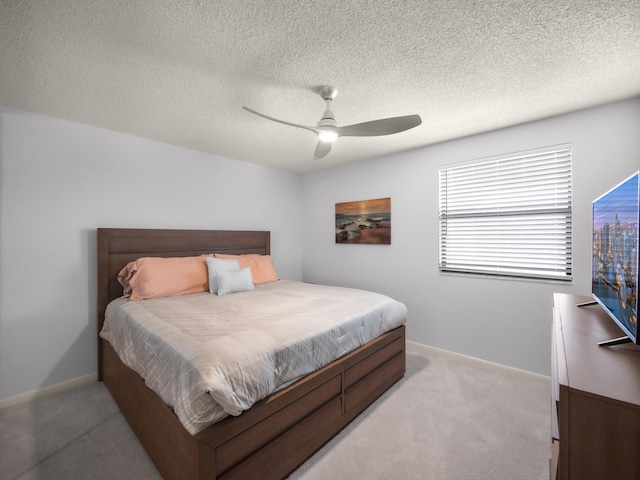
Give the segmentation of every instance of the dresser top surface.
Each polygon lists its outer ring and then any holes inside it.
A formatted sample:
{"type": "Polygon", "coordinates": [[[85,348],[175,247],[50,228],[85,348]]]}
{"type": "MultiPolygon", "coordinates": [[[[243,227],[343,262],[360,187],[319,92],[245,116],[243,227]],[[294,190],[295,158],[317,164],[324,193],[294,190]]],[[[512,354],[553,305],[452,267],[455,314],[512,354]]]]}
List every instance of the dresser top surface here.
{"type": "Polygon", "coordinates": [[[569,388],[595,395],[632,404],[640,408],[640,345],[626,344],[604,347],[599,347],[598,342],[610,340],[624,335],[615,323],[598,304],[576,307],[577,304],[590,301],[592,297],[569,294],[556,294],[554,296],[554,306],[561,325],[562,337],[555,342],[561,342],[558,353],[560,362],[566,366],[566,376],[569,388]]]}

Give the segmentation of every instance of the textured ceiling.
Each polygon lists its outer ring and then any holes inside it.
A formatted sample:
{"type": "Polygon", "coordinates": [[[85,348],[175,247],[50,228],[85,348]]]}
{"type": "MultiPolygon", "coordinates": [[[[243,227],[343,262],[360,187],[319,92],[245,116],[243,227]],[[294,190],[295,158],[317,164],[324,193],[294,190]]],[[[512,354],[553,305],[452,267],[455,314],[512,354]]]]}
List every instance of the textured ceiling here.
{"type": "Polygon", "coordinates": [[[443,141],[640,95],[640,2],[636,0],[437,1],[417,0],[232,0],[0,0],[0,105],[27,110],[241,160],[297,172],[306,172],[443,141]],[[315,133],[261,119],[241,109],[242,105],[290,122],[316,125],[325,107],[316,91],[321,85],[333,85],[340,91],[332,107],[341,126],[397,115],[420,114],[424,123],[409,131],[385,137],[339,138],[328,157],[314,161],[315,133]]]}

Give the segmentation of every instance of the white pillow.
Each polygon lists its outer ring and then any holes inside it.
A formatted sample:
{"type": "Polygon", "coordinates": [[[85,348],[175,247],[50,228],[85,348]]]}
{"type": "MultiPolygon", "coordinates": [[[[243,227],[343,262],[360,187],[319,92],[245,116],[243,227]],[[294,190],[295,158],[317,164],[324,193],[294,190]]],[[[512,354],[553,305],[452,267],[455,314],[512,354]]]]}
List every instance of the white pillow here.
{"type": "Polygon", "coordinates": [[[210,293],[218,293],[218,281],[216,271],[219,270],[236,270],[240,268],[237,260],[233,259],[218,259],[211,257],[207,257],[207,262],[209,285],[209,289],[210,293]]]}
{"type": "Polygon", "coordinates": [[[254,285],[252,281],[252,276],[250,267],[246,267],[246,268],[234,270],[219,270],[216,272],[218,283],[218,289],[217,293],[219,296],[231,293],[243,292],[244,291],[254,290],[254,285]]]}

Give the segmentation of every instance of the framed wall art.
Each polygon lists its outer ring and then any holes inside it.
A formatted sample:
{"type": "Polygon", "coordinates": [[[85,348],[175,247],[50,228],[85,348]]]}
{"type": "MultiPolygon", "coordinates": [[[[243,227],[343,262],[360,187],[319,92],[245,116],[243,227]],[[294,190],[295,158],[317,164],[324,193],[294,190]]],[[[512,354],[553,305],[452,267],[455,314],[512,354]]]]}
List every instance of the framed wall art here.
{"type": "Polygon", "coordinates": [[[386,198],[373,199],[341,203],[336,203],[335,210],[335,235],[336,243],[367,244],[391,244],[391,198],[386,198]]]}

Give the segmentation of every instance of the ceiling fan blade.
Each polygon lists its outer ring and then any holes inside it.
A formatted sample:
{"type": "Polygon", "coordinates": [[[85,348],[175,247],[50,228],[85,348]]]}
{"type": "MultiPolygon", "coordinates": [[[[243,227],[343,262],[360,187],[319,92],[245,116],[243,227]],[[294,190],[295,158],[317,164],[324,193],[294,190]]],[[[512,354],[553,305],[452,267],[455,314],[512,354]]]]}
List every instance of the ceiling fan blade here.
{"type": "Polygon", "coordinates": [[[271,117],[251,109],[243,106],[243,109],[258,116],[283,124],[308,130],[318,134],[322,131],[315,127],[307,126],[299,124],[289,122],[271,117]]]}
{"type": "Polygon", "coordinates": [[[422,123],[419,114],[405,116],[388,118],[340,127],[337,128],[338,136],[380,136],[398,133],[416,127],[422,123]]]}
{"type": "Polygon", "coordinates": [[[319,141],[316,148],[314,153],[314,157],[315,159],[319,159],[324,157],[330,152],[332,143],[331,142],[323,141],[319,141]]]}

